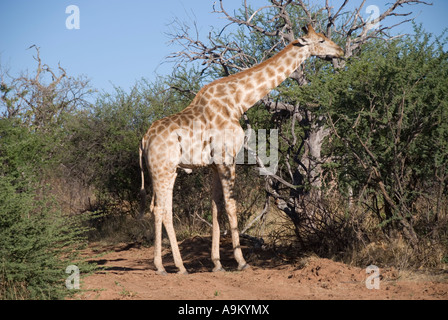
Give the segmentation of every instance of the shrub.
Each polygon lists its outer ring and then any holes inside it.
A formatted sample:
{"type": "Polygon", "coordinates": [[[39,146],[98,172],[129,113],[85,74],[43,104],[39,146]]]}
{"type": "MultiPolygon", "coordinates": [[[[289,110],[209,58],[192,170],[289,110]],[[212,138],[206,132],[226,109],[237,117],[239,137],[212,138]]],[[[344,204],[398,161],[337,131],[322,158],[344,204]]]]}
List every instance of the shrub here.
{"type": "Polygon", "coordinates": [[[0,119],[0,135],[1,139],[0,150],[0,299],[60,299],[69,293],[64,284],[66,266],[74,264],[79,248],[85,243],[83,234],[87,231],[82,226],[80,217],[68,217],[56,209],[56,203],[40,189],[47,187],[38,185],[38,169],[44,170],[48,157],[43,139],[39,133],[30,131],[26,128],[9,119],[0,119]]]}

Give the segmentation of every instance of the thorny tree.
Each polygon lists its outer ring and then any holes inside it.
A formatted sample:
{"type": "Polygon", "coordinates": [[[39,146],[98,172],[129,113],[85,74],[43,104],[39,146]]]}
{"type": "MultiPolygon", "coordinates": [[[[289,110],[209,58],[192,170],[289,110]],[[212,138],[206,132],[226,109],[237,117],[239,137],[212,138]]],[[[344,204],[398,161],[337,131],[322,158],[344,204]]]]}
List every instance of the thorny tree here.
{"type": "Polygon", "coordinates": [[[35,45],[31,45],[28,49],[35,49],[37,54],[33,57],[37,64],[35,75],[22,74],[18,77],[13,77],[4,69],[0,69],[0,107],[3,107],[0,117],[9,118],[19,117],[28,127],[38,130],[41,130],[60,121],[64,113],[69,113],[86,105],[89,103],[85,100],[92,91],[88,89],[88,81],[82,77],[76,79],[67,75],[66,70],[59,65],[57,72],[42,62],[40,55],[40,48],[35,45]]]}
{"type": "MultiPolygon", "coordinates": [[[[276,206],[290,218],[294,225],[297,236],[301,239],[300,230],[306,229],[311,233],[324,225],[326,212],[320,205],[323,199],[322,188],[322,165],[329,159],[323,159],[322,148],[325,139],[330,133],[325,117],[318,112],[320,105],[302,104],[289,93],[294,91],[289,88],[308,84],[310,80],[307,76],[323,68],[333,67],[335,71],[345,66],[345,60],[355,56],[370,39],[381,39],[388,41],[400,36],[391,36],[390,32],[393,28],[413,20],[413,15],[409,6],[429,3],[418,0],[397,0],[390,2],[375,18],[371,13],[365,1],[337,1],[321,0],[315,5],[303,0],[269,0],[266,5],[254,9],[244,0],[242,7],[237,13],[231,13],[226,10],[225,1],[221,0],[214,3],[213,12],[230,22],[222,29],[216,32],[210,32],[207,39],[201,40],[198,31],[185,24],[179,24],[176,32],[172,35],[172,41],[184,49],[169,57],[181,64],[197,61],[202,62],[202,74],[225,76],[248,68],[270,57],[300,35],[302,26],[312,23],[315,29],[326,34],[345,49],[345,59],[339,60],[332,60],[330,65],[318,60],[312,59],[293,73],[283,86],[263,98],[259,103],[266,108],[272,116],[272,121],[279,130],[282,146],[279,154],[281,158],[278,174],[266,177],[267,205],[270,197],[274,198],[276,206]]],[[[268,204],[257,220],[267,211],[268,204]]],[[[263,165],[258,158],[258,165],[263,165]]]]}

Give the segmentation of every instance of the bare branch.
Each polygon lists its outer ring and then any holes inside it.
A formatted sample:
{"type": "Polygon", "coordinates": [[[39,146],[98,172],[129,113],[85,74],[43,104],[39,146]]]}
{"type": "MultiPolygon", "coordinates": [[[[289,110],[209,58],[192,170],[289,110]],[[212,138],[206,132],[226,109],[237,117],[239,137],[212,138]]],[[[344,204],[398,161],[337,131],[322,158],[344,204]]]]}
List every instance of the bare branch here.
{"type": "Polygon", "coordinates": [[[413,18],[403,20],[394,25],[387,27],[383,26],[379,28],[371,28],[375,25],[380,23],[389,17],[407,17],[413,14],[412,12],[400,13],[396,12],[397,9],[406,5],[418,5],[416,4],[433,5],[425,1],[417,0],[396,0],[376,19],[372,21],[368,21],[362,18],[361,11],[365,4],[366,0],[363,1],[347,21],[342,28],[343,32],[342,35],[346,34],[346,57],[350,57],[358,48],[372,38],[390,38],[384,31],[390,30],[402,24],[407,23],[413,20],[413,18]],[[350,20],[351,25],[349,30],[345,31],[345,27],[350,20]],[[360,34],[353,38],[352,35],[357,32],[360,34]]]}
{"type": "Polygon", "coordinates": [[[2,75],[2,88],[4,93],[0,102],[6,104],[7,114],[8,117],[19,117],[23,122],[29,126],[33,126],[38,129],[44,128],[49,124],[57,122],[60,118],[61,114],[65,112],[70,112],[86,104],[85,97],[93,91],[88,89],[88,81],[81,78],[76,79],[68,77],[66,71],[58,63],[58,68],[59,72],[54,71],[51,67],[43,63],[40,54],[40,47],[33,45],[27,49],[35,48],[36,53],[33,57],[37,64],[35,74],[31,76],[23,72],[19,77],[14,77],[8,76],[11,80],[7,83],[4,75],[2,75]],[[12,97],[10,98],[6,96],[9,92],[12,97]],[[45,76],[51,77],[50,82],[45,76]]]}
{"type": "Polygon", "coordinates": [[[198,93],[193,90],[181,88],[177,86],[170,86],[170,88],[176,90],[180,92],[189,94],[193,96],[193,97],[198,93]]]}
{"type": "Polygon", "coordinates": [[[289,44],[293,39],[294,41],[293,34],[289,33],[285,33],[285,28],[274,31],[267,31],[266,29],[255,24],[252,21],[256,15],[260,13],[264,10],[272,8],[276,8],[280,9],[280,13],[272,19],[276,20],[279,18],[283,18],[288,22],[289,18],[285,8],[285,7],[293,1],[288,1],[282,5],[279,4],[278,1],[272,0],[273,5],[269,6],[265,6],[258,9],[249,17],[247,4],[245,1],[245,6],[246,20],[243,20],[237,17],[230,15],[224,8],[223,4],[223,0],[220,0],[220,10],[214,10],[213,12],[224,15],[226,19],[234,23],[239,25],[243,25],[249,28],[253,32],[257,32],[270,37],[275,37],[279,36],[287,40],[289,44]]]}

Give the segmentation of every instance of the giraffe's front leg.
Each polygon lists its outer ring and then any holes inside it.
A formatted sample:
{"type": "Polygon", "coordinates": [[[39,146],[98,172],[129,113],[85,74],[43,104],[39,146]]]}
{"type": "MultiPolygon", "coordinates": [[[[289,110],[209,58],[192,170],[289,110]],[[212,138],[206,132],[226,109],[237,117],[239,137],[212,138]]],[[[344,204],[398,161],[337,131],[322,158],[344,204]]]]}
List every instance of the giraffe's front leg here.
{"type": "Polygon", "coordinates": [[[250,266],[246,262],[243,256],[240,244],[238,225],[236,213],[236,204],[234,199],[228,199],[226,202],[226,209],[228,214],[231,231],[232,240],[234,252],[234,256],[238,264],[238,270],[241,271],[246,269],[250,266]]]}
{"type": "Polygon", "coordinates": [[[219,166],[220,169],[219,172],[225,205],[229,220],[231,232],[234,254],[235,259],[238,263],[238,270],[243,270],[248,268],[249,266],[246,262],[243,256],[240,244],[238,225],[237,217],[236,212],[236,202],[234,198],[233,192],[235,177],[235,164],[232,165],[224,166],[219,166]]]}
{"type": "Polygon", "coordinates": [[[213,221],[212,232],[212,244],[211,257],[213,262],[215,266],[212,272],[225,271],[222,266],[220,260],[220,236],[219,217],[222,210],[222,199],[223,199],[221,183],[219,177],[218,173],[215,169],[213,172],[212,191],[212,217],[213,221]]]}

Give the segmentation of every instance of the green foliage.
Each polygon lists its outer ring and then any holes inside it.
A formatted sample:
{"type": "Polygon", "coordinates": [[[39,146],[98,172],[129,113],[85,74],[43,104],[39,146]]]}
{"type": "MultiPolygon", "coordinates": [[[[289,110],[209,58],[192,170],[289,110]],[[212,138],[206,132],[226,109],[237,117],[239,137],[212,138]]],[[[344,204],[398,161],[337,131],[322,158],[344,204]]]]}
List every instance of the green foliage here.
{"type": "MultiPolygon", "coordinates": [[[[39,184],[39,170],[44,170],[49,163],[48,146],[40,133],[30,131],[13,120],[0,119],[0,135],[1,139],[0,150],[0,299],[61,299],[70,292],[65,288],[65,268],[75,262],[77,249],[86,242],[83,234],[87,231],[82,226],[81,216],[71,218],[66,216],[57,209],[57,205],[50,197],[41,195],[46,193],[39,184]]],[[[84,264],[77,262],[80,268],[84,264]]]]}

